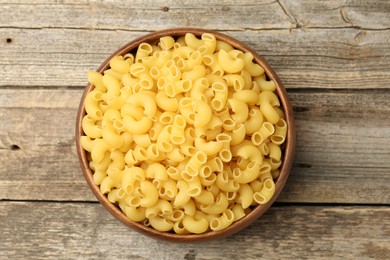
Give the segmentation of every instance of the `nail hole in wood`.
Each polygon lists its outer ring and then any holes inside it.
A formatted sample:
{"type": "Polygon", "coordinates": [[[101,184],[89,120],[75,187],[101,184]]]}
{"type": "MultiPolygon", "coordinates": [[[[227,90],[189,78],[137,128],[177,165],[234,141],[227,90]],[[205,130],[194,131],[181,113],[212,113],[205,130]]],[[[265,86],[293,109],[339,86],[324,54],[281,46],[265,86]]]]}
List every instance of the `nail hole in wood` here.
{"type": "Polygon", "coordinates": [[[7,43],[11,43],[12,41],[12,39],[11,38],[7,38],[6,41],[7,43]]]}
{"type": "Polygon", "coordinates": [[[298,112],[297,113],[301,112],[305,112],[309,111],[309,108],[305,107],[293,107],[294,112],[298,112]]]}
{"type": "Polygon", "coordinates": [[[301,163],[297,163],[296,166],[300,168],[312,168],[312,165],[311,164],[301,163]]]}
{"type": "Polygon", "coordinates": [[[162,10],[164,12],[168,12],[169,11],[169,7],[163,7],[162,10]]]}
{"type": "Polygon", "coordinates": [[[10,149],[13,150],[19,150],[20,148],[18,145],[14,144],[10,146],[10,149]]]}

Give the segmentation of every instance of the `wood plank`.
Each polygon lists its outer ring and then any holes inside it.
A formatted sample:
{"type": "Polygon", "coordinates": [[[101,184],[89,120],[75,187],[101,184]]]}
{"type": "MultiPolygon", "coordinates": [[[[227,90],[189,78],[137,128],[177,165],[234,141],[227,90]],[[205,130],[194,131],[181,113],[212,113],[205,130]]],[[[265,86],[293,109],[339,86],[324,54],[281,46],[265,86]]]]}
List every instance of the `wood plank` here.
{"type": "MultiPolygon", "coordinates": [[[[387,116],[390,112],[390,94],[389,90],[363,91],[323,91],[323,92],[296,90],[289,93],[294,106],[297,128],[297,148],[294,167],[287,185],[278,201],[285,202],[325,202],[390,204],[390,193],[390,123],[387,116]]],[[[10,89],[0,90],[0,165],[4,165],[0,170],[0,199],[37,200],[95,200],[88,188],[80,170],[74,144],[74,124],[79,100],[83,90],[73,89],[10,89]]]]}
{"type": "Polygon", "coordinates": [[[0,202],[0,228],[2,235],[0,242],[0,258],[59,259],[89,258],[98,259],[260,259],[290,259],[296,257],[303,259],[331,259],[343,257],[349,259],[388,259],[390,252],[388,246],[390,242],[389,207],[332,207],[310,206],[274,206],[248,228],[225,239],[197,244],[177,244],[158,241],[139,234],[126,227],[104,210],[101,204],[65,203],[0,202]]]}
{"type": "Polygon", "coordinates": [[[371,29],[375,30],[382,29],[390,29],[390,2],[386,1],[363,1],[359,0],[345,1],[305,1],[283,0],[278,0],[280,4],[289,16],[294,20],[297,27],[307,28],[330,27],[334,28],[343,27],[349,27],[371,29]]]}
{"type": "Polygon", "coordinates": [[[1,99],[0,118],[0,165],[2,165],[0,172],[0,187],[4,187],[0,198],[23,199],[34,199],[85,200],[97,200],[89,190],[80,169],[75,148],[74,128],[78,104],[82,94],[82,90],[26,90],[18,91],[5,89],[0,92],[1,99]]]}
{"type": "MultiPolygon", "coordinates": [[[[240,32],[230,31],[226,33],[246,43],[266,58],[278,74],[287,88],[329,88],[348,89],[389,88],[390,84],[390,31],[368,31],[357,29],[330,29],[268,30],[264,31],[248,30],[240,32]]],[[[0,42],[0,86],[40,86],[49,87],[54,86],[77,87],[86,85],[86,72],[91,69],[95,69],[114,51],[126,43],[148,32],[117,31],[105,30],[45,29],[38,30],[26,29],[0,29],[0,35],[4,35],[0,42]],[[12,39],[9,44],[6,39],[12,39]]]]}
{"type": "Polygon", "coordinates": [[[349,1],[338,0],[317,2],[284,0],[274,1],[258,1],[252,0],[226,1],[222,4],[217,0],[212,0],[205,3],[201,1],[127,1],[123,2],[77,1],[37,1],[32,2],[23,0],[21,1],[1,1],[0,12],[4,15],[0,16],[0,27],[35,28],[49,27],[64,28],[83,28],[137,30],[142,26],[151,30],[179,26],[194,26],[225,30],[284,28],[302,28],[325,27],[335,28],[342,27],[354,27],[372,29],[383,29],[390,28],[390,4],[386,1],[363,1],[359,0],[349,1]]]}
{"type": "Polygon", "coordinates": [[[277,2],[268,0],[259,2],[255,0],[226,1],[222,4],[217,0],[211,0],[206,4],[202,1],[144,1],[140,0],[132,1],[114,1],[106,2],[85,0],[83,1],[66,1],[61,3],[57,1],[46,1],[36,4],[26,1],[19,1],[15,3],[6,2],[0,5],[0,12],[5,14],[0,18],[0,27],[40,28],[44,27],[69,28],[83,28],[135,30],[139,30],[140,26],[151,30],[171,27],[186,26],[196,26],[201,27],[238,30],[243,29],[237,25],[241,24],[251,28],[290,28],[294,25],[277,2]],[[37,20],[35,17],[43,18],[37,20]]]}

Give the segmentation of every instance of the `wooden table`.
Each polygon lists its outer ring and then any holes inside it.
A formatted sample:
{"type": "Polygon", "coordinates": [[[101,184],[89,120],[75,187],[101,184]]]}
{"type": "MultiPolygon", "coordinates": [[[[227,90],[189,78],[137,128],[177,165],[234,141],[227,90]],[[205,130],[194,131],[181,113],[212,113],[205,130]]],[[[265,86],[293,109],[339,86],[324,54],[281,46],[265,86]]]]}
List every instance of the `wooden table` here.
{"type": "Polygon", "coordinates": [[[225,1],[130,1],[40,1],[14,0],[0,2],[0,253],[0,259],[52,258],[133,259],[318,259],[346,258],[351,259],[390,259],[390,1],[297,1],[287,0],[265,1],[247,0],[225,1]],[[228,238],[204,244],[175,244],[157,241],[134,232],[108,214],[91,193],[82,175],[75,150],[74,126],[77,107],[86,83],[86,71],[95,68],[112,52],[130,40],[154,30],[181,26],[195,26],[218,30],[245,42],[266,58],[280,76],[286,87],[293,103],[297,127],[297,151],[294,166],[286,187],[277,201],[265,215],[248,228],[228,238]]]}

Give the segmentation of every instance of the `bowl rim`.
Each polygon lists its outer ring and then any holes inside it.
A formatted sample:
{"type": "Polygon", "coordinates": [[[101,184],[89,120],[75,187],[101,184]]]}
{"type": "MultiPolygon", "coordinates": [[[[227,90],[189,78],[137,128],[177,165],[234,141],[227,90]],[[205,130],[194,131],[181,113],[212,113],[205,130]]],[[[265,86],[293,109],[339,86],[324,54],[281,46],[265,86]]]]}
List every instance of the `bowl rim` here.
{"type": "Polygon", "coordinates": [[[279,169],[281,173],[275,182],[275,193],[267,204],[257,205],[251,212],[241,219],[235,222],[230,226],[220,231],[211,231],[201,234],[178,234],[158,231],[150,227],[147,227],[140,223],[132,221],[126,217],[119,207],[108,201],[107,197],[100,192],[99,186],[94,183],[86,152],[82,147],[80,141],[80,136],[84,135],[82,128],[82,119],[86,113],[84,107],[84,103],[86,96],[93,88],[92,84],[88,82],[81,99],[77,113],[75,133],[76,137],[76,148],[81,168],[84,176],[91,190],[102,205],[115,217],[132,229],[150,237],[173,242],[202,242],[214,239],[222,238],[233,234],[247,227],[266,212],[279,195],[285,184],[290,173],[295,153],[295,145],[296,141],[295,124],[292,106],[285,88],[277,75],[265,59],[244,43],[225,34],[207,29],[190,27],[184,27],[180,28],[172,28],[151,32],[135,39],[127,43],[114,52],[98,67],[97,72],[101,73],[105,70],[109,68],[109,61],[115,56],[124,54],[134,50],[143,42],[151,42],[165,36],[179,37],[183,36],[187,33],[192,33],[198,37],[205,33],[211,33],[215,35],[217,39],[228,43],[236,49],[246,52],[251,52],[256,63],[263,67],[268,78],[274,81],[276,85],[276,91],[281,102],[288,126],[285,144],[285,149],[282,155],[282,164],[279,169]]]}

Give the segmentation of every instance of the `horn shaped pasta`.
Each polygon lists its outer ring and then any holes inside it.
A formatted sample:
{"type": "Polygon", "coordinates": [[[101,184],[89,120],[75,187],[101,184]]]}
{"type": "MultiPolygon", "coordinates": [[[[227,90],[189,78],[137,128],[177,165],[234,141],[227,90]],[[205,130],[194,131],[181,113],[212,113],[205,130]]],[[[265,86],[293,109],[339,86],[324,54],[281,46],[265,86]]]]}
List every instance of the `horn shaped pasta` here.
{"type": "Polygon", "coordinates": [[[283,145],[287,137],[288,126],[277,94],[275,82],[267,78],[262,67],[254,61],[252,53],[245,53],[222,41],[216,39],[215,35],[207,32],[200,37],[188,33],[181,37],[163,36],[156,43],[143,42],[134,52],[112,58],[109,63],[110,67],[103,74],[93,71],[88,71],[88,80],[95,88],[86,95],[84,102],[85,114],[82,120],[82,128],[85,135],[80,138],[81,147],[88,153],[94,182],[111,203],[116,204],[129,219],[163,232],[173,232],[184,235],[192,233],[197,234],[225,229],[250,212],[254,206],[267,203],[273,198],[275,191],[275,181],[278,177],[284,154],[283,145]]]}

